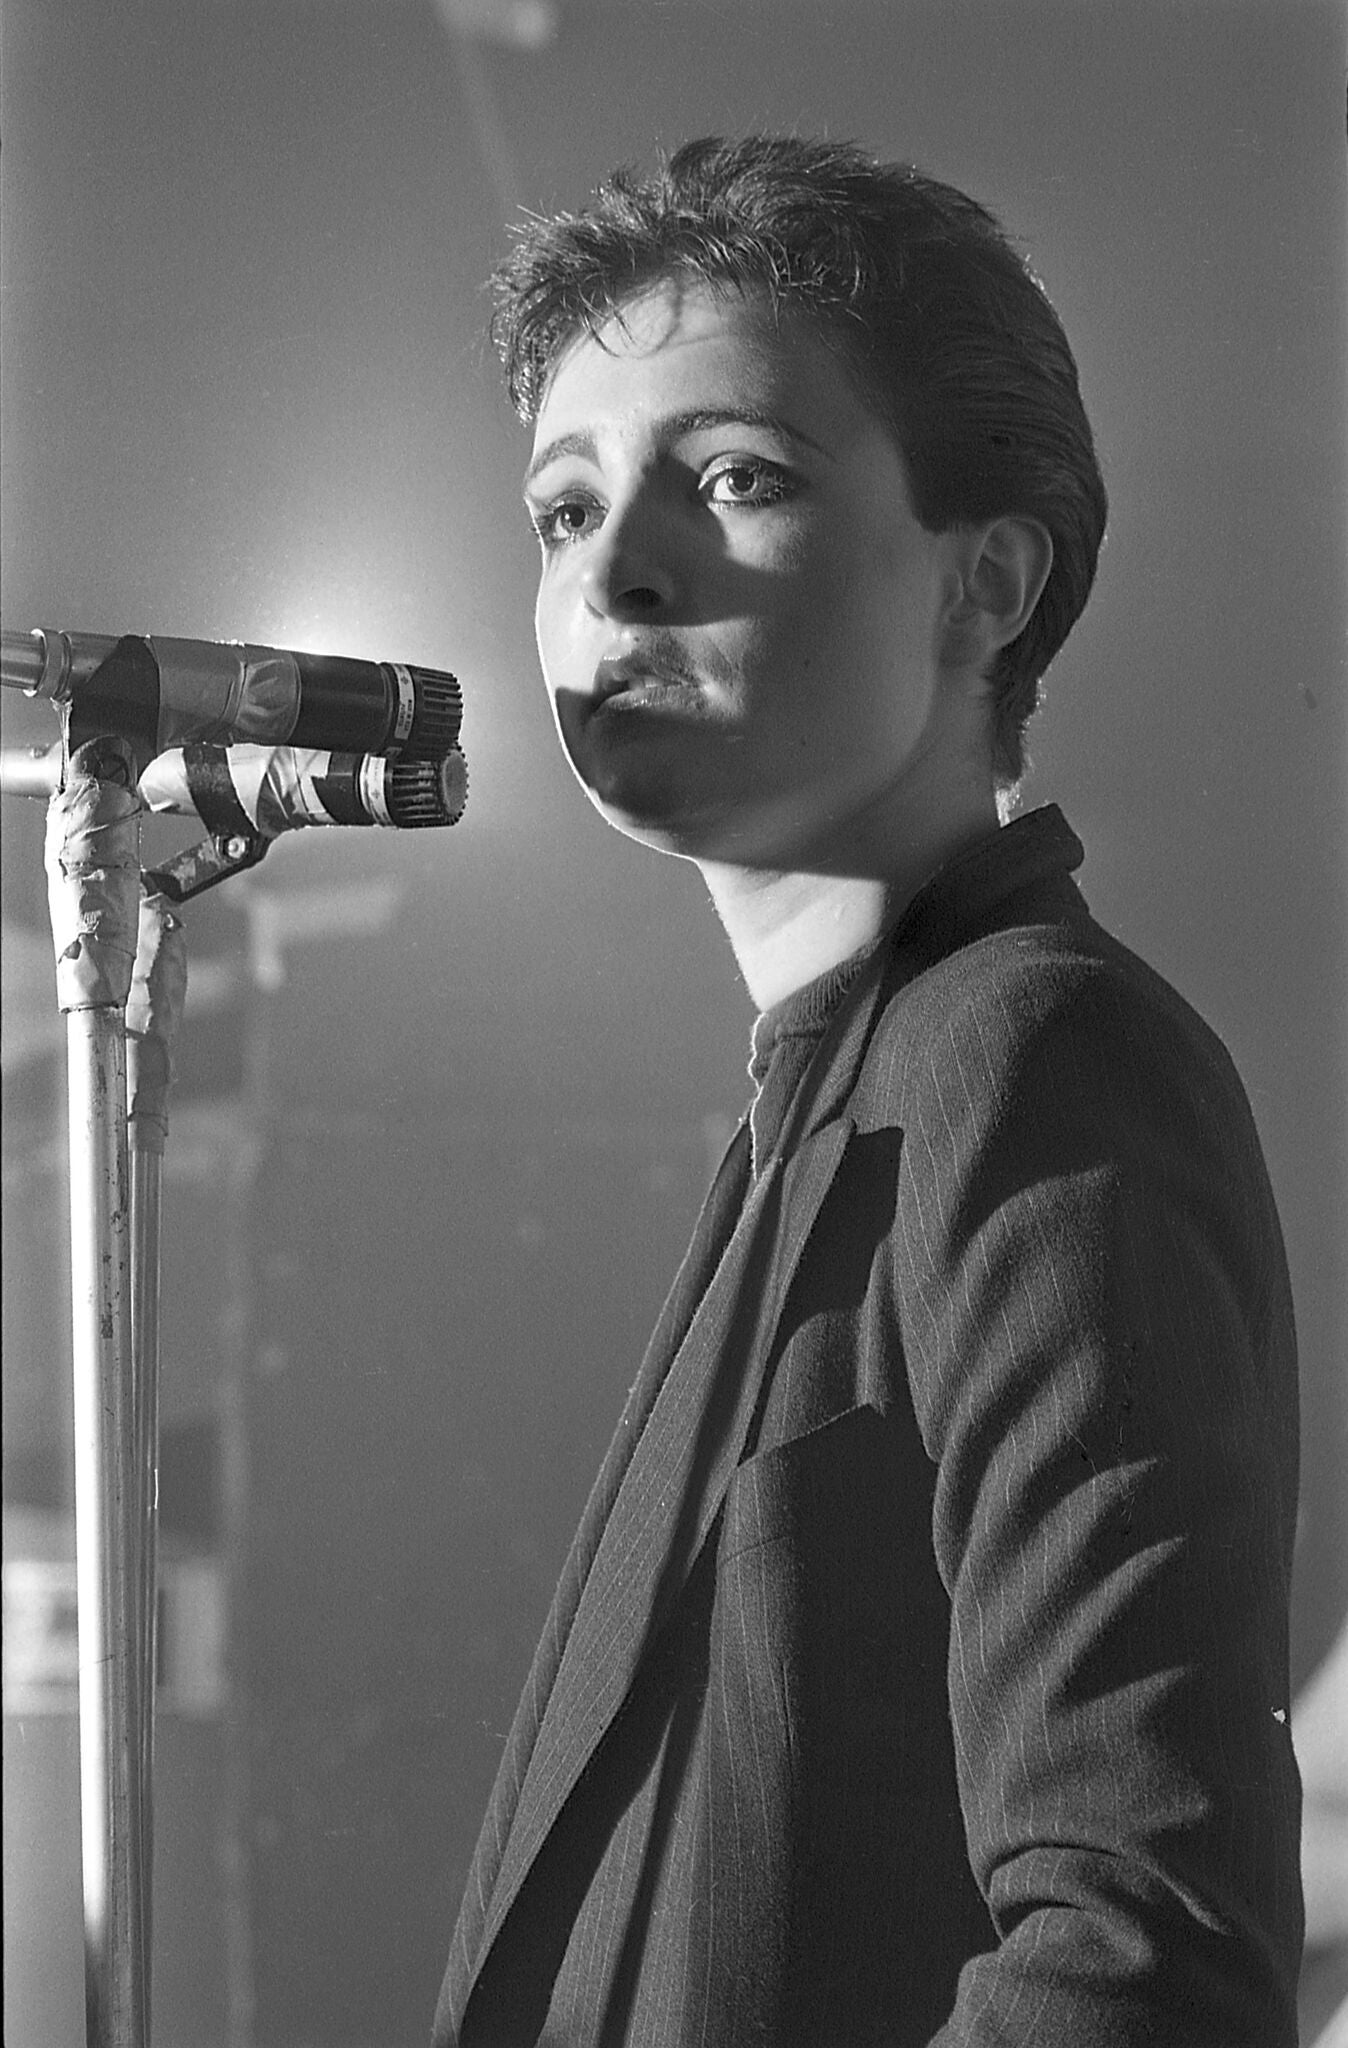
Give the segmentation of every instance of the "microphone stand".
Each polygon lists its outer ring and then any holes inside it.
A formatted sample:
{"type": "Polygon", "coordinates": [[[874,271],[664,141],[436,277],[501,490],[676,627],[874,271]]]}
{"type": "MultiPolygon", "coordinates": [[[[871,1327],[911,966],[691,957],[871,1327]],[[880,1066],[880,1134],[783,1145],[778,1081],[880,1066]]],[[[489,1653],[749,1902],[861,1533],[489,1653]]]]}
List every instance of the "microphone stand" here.
{"type": "MultiPolygon", "coordinates": [[[[46,861],[58,999],[67,1026],[81,1803],[87,2048],[149,2048],[152,1960],[153,1786],[156,1641],[161,1179],[172,1052],[186,991],[185,935],[172,907],[261,861],[271,842],[266,830],[244,830],[232,806],[221,828],[148,874],[140,874],[140,779],[159,745],[141,687],[148,643],[88,641],[95,670],[57,701],[66,771],[58,787],[52,759],[0,760],[0,788],[29,796],[49,790],[46,861]]],[[[457,745],[457,684],[450,684],[443,756],[415,767],[410,814],[384,823],[451,823],[461,810],[466,784],[457,745]]],[[[46,676],[46,656],[30,637],[5,632],[0,650],[0,683],[35,694],[46,676]]]]}
{"type": "Polygon", "coordinates": [[[136,1370],[132,1351],[131,1214],[124,1017],[137,952],[140,812],[132,751],[119,739],[103,737],[76,750],[64,787],[53,794],[48,812],[47,872],[60,1008],[67,1025],[82,1844],[87,2048],[147,2048],[147,1754],[144,1725],[151,1709],[143,1665],[146,1638],[143,1487],[126,1447],[135,1445],[136,1370]]]}
{"type": "Polygon", "coordinates": [[[153,1778],[157,1633],[157,1529],[161,1190],[173,1046],[185,1002],[187,972],[184,928],[155,877],[141,876],[136,752],[121,738],[102,736],[75,749],[65,783],[49,798],[46,861],[59,1007],[66,1018],[79,1669],[80,1781],[87,2048],[149,2048],[152,1980],[153,1778]]]}

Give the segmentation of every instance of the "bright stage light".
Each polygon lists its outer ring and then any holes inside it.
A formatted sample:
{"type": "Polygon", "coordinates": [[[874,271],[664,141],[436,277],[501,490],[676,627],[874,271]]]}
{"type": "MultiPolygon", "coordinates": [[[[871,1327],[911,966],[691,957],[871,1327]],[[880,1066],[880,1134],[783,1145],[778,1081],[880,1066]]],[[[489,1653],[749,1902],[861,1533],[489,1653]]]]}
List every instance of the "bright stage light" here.
{"type": "Polygon", "coordinates": [[[558,36],[558,12],[554,0],[434,0],[435,10],[451,34],[469,34],[519,49],[540,50],[552,44],[558,36]]]}

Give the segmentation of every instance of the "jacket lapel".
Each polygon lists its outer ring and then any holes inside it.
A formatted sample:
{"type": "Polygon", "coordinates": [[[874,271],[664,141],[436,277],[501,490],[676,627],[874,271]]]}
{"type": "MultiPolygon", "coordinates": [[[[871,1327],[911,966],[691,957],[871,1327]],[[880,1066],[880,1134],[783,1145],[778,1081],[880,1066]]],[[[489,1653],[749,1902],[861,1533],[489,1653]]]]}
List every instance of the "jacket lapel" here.
{"type": "Polygon", "coordinates": [[[561,1809],[632,1686],[638,1665],[685,1582],[724,1496],[756,1414],[781,1305],[854,1126],[839,1113],[852,1091],[879,1004],[887,950],[883,948],[842,1003],[813,1064],[780,1151],[789,1163],[765,1173],[746,1193],[748,1132],[742,1124],[709,1196],[703,1259],[687,1258],[668,1299],[581,1522],[517,1714],[471,1875],[456,1938],[465,2025],[472,1989],[561,1809]],[[726,1214],[744,1202],[732,1231],[726,1214]]]}
{"type": "Polygon", "coordinates": [[[729,1241],[749,1176],[749,1134],[743,1122],[726,1150],[704,1204],[692,1242],[669,1293],[573,1539],[509,1733],[465,1889],[442,1997],[442,2009],[451,2013],[485,1953],[484,1929],[497,1892],[503,1858],[519,1807],[521,1793],[581,1597],[616,1498],[652,1408],[698,1304],[729,1241]]]}
{"type": "Polygon", "coordinates": [[[552,1825],[630,1689],[639,1666],[677,1599],[720,1507],[753,1422],[780,1305],[851,1133],[850,1121],[840,1118],[807,1142],[785,1170],[772,1163],[752,1189],[730,1240],[651,1407],[598,1541],[538,1729],[488,1910],[478,1955],[479,1971],[552,1825]]]}

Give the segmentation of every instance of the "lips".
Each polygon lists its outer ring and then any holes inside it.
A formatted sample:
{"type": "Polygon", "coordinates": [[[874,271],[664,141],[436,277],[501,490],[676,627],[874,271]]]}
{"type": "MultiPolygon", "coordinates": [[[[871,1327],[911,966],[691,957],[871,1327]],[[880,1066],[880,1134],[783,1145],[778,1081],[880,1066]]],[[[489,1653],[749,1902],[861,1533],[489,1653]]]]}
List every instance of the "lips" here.
{"type": "Polygon", "coordinates": [[[688,687],[690,679],[673,665],[633,653],[603,659],[596,669],[594,683],[594,701],[597,706],[617,696],[647,695],[667,689],[688,687]]]}

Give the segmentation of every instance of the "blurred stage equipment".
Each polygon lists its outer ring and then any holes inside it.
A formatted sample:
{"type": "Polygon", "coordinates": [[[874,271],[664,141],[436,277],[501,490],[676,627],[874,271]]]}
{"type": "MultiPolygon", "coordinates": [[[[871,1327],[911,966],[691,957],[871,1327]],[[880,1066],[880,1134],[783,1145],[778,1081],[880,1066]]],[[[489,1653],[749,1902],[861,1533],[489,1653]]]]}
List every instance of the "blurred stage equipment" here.
{"type": "Polygon", "coordinates": [[[187,993],[186,940],[175,905],[259,861],[279,833],[305,825],[351,823],[419,827],[456,823],[467,796],[458,682],[442,671],[197,641],[4,631],[0,681],[51,700],[62,724],[59,749],[5,757],[0,788],[49,798],[46,859],[58,1006],[67,1019],[82,1841],[87,2048],[149,2048],[150,2019],[159,1361],[160,1197],[173,1045],[187,993]],[[140,819],[146,807],[200,816],[212,836],[149,874],[140,870],[140,819]]]}

